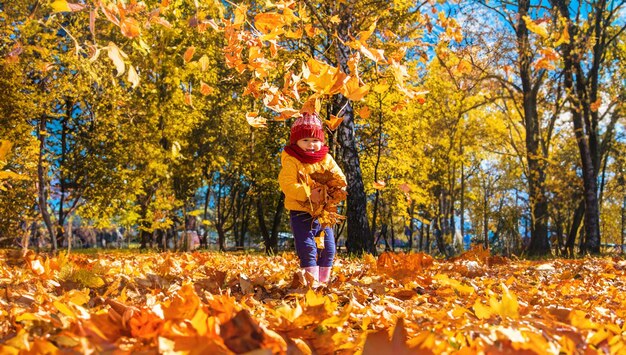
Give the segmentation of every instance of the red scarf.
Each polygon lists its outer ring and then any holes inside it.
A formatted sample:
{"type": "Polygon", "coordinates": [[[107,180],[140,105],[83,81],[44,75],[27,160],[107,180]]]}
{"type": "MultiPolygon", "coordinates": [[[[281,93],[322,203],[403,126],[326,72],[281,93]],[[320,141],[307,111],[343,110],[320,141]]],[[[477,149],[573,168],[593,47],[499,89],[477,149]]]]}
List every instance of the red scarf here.
{"type": "Polygon", "coordinates": [[[296,144],[292,144],[285,147],[285,152],[292,156],[296,158],[303,163],[310,164],[317,163],[323,160],[327,154],[329,150],[328,146],[323,146],[319,151],[315,152],[308,152],[302,149],[296,144]]]}

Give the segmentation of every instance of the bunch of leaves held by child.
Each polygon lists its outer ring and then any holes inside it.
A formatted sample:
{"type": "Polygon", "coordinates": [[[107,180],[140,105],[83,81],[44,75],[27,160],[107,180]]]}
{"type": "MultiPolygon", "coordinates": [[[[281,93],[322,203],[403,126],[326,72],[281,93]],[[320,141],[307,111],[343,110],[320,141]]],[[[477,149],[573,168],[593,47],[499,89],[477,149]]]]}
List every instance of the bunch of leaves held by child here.
{"type": "Polygon", "coordinates": [[[338,203],[345,199],[348,194],[345,190],[346,184],[342,178],[337,174],[329,170],[323,170],[325,171],[308,174],[302,171],[298,171],[298,180],[305,188],[308,199],[306,202],[300,202],[302,206],[310,210],[312,217],[317,218],[323,228],[333,226],[346,217],[339,214],[337,208],[338,203]],[[311,191],[317,188],[321,188],[321,199],[314,202],[311,198],[311,191]]]}

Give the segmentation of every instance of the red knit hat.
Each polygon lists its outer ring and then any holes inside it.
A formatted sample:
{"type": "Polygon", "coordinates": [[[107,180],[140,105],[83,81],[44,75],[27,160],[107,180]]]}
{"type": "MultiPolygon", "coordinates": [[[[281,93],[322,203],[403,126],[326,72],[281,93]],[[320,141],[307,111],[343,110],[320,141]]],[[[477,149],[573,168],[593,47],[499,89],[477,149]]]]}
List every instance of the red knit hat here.
{"type": "Polygon", "coordinates": [[[301,117],[297,118],[291,127],[290,144],[297,144],[297,141],[304,138],[316,138],[323,142],[325,141],[324,132],[321,122],[316,113],[308,113],[304,112],[301,117]]]}

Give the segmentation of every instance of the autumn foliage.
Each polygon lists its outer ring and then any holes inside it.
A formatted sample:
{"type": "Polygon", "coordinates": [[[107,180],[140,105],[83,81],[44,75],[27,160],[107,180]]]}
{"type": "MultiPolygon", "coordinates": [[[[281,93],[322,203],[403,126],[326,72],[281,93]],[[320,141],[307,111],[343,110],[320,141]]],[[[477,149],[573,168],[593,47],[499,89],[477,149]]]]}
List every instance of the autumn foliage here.
{"type": "Polygon", "coordinates": [[[338,213],[338,204],[345,199],[347,194],[345,190],[346,183],[344,182],[343,178],[329,170],[320,172],[316,172],[312,174],[307,174],[302,171],[298,172],[298,181],[305,187],[308,199],[307,201],[300,202],[303,208],[310,210],[313,217],[317,218],[322,227],[332,227],[346,217],[338,213]],[[321,200],[313,202],[310,197],[311,191],[317,188],[321,189],[321,200]]]}
{"type": "Polygon", "coordinates": [[[295,255],[288,253],[274,257],[209,253],[177,254],[108,254],[47,257],[30,253],[24,257],[5,251],[0,272],[3,288],[0,300],[0,352],[7,354],[29,353],[139,351],[189,354],[274,353],[374,353],[378,354],[439,353],[443,352],[469,354],[482,350],[488,353],[618,353],[625,350],[626,297],[621,289],[626,277],[626,261],[608,258],[589,258],[577,260],[519,261],[491,257],[483,250],[473,250],[454,260],[441,261],[422,254],[383,254],[377,259],[369,255],[361,259],[339,259],[334,268],[334,276],[328,286],[312,288],[311,279],[299,270],[295,255]]]}

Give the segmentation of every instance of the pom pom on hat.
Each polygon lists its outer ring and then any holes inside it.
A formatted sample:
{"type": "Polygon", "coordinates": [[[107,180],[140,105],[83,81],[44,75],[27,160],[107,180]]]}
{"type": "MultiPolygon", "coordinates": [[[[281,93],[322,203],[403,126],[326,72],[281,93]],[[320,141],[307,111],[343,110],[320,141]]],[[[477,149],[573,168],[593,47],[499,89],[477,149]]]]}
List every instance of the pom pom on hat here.
{"type": "Polygon", "coordinates": [[[324,131],[321,122],[316,113],[308,113],[304,112],[301,117],[297,118],[294,122],[291,127],[290,144],[296,144],[298,140],[305,138],[316,138],[323,142],[325,141],[324,135],[324,131]]]}

